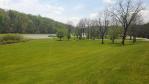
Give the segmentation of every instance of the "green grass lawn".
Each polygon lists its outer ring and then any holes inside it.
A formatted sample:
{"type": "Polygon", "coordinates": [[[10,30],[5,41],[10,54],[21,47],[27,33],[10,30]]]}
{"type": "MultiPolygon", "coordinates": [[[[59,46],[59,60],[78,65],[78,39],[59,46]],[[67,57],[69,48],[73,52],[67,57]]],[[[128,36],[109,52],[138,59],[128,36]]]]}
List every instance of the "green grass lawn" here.
{"type": "Polygon", "coordinates": [[[125,46],[121,46],[118,44],[112,45],[114,44],[109,44],[108,42],[104,45],[99,44],[99,41],[64,41],[44,40],[33,40],[29,41],[15,44],[5,45],[0,45],[0,84],[148,84],[149,82],[149,42],[138,42],[138,43],[134,45],[128,44],[125,46]]]}

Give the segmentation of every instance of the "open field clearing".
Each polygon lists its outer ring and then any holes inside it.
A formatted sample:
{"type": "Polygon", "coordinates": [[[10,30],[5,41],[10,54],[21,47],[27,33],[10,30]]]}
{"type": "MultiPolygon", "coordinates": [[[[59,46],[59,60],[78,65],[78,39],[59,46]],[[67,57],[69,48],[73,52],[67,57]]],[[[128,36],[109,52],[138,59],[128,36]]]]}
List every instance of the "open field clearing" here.
{"type": "Polygon", "coordinates": [[[149,80],[149,42],[139,42],[135,45],[133,45],[129,43],[126,44],[126,46],[122,46],[118,44],[109,44],[108,42],[104,45],[99,44],[99,41],[60,41],[48,40],[44,39],[46,40],[33,40],[25,42],[15,44],[5,45],[0,45],[0,84],[148,84],[149,80]]]}

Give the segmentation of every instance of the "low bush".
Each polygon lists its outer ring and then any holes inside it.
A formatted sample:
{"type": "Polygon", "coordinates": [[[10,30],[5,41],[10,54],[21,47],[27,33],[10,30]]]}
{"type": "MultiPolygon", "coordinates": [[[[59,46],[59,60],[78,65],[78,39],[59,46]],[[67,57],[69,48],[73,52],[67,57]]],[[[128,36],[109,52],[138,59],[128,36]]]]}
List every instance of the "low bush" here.
{"type": "Polygon", "coordinates": [[[18,34],[8,34],[0,36],[0,44],[8,44],[15,43],[23,41],[23,36],[22,36],[18,34]]]}

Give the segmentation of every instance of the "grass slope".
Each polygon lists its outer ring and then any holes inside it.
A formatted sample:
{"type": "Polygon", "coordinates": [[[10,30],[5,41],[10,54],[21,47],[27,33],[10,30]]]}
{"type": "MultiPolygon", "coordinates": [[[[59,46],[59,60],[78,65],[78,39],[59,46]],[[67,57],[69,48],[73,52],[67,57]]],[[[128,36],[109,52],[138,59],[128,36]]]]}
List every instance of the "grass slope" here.
{"type": "Polygon", "coordinates": [[[60,41],[44,40],[34,40],[23,43],[14,44],[8,45],[0,45],[0,84],[148,84],[149,82],[149,42],[140,42],[135,45],[130,45],[124,46],[108,44],[104,45],[99,45],[99,41],[64,41],[58,42],[60,41]]]}

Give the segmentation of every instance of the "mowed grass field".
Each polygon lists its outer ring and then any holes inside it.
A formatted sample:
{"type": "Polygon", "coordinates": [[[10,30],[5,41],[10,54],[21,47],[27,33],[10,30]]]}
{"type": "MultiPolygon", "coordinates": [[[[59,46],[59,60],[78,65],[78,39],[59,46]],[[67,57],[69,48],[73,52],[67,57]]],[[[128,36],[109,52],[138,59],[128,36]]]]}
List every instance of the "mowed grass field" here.
{"type": "Polygon", "coordinates": [[[128,44],[126,46],[122,46],[118,44],[110,44],[108,41],[105,45],[101,45],[99,41],[65,41],[45,40],[33,40],[29,41],[15,44],[5,45],[0,45],[0,84],[149,84],[149,42],[138,42],[134,45],[128,44]]]}

